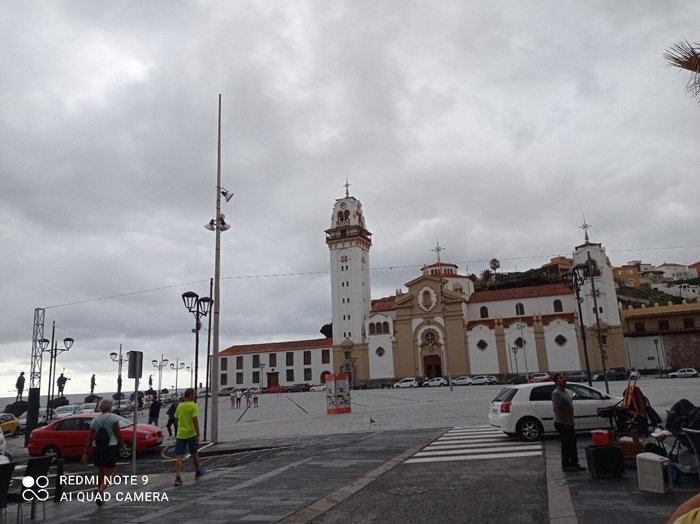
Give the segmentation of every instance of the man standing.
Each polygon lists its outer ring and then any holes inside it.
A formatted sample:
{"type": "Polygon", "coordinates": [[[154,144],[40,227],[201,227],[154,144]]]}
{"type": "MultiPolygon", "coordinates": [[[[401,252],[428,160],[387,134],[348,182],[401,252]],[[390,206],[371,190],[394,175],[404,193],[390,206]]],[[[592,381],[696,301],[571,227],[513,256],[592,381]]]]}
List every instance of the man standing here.
{"type": "Polygon", "coordinates": [[[160,410],[161,410],[162,404],[158,398],[155,398],[151,404],[149,410],[149,416],[148,423],[157,426],[159,425],[158,422],[160,410]]]}
{"type": "Polygon", "coordinates": [[[93,374],[91,378],[90,387],[90,393],[92,394],[94,393],[94,389],[96,385],[96,383],[95,374],[93,374]]]}
{"type": "Polygon", "coordinates": [[[57,381],[58,392],[59,396],[64,396],[64,390],[66,382],[71,379],[65,377],[62,372],[57,381]]]}
{"type": "Polygon", "coordinates": [[[175,398],[170,405],[166,413],[168,417],[167,423],[166,425],[170,438],[173,438],[177,433],[177,420],[175,417],[175,413],[179,404],[178,398],[175,398]],[[174,429],[174,434],[173,431],[173,427],[174,429]]]}
{"type": "Polygon", "coordinates": [[[567,376],[563,373],[556,373],[553,377],[556,387],[552,393],[552,402],[554,414],[554,425],[560,437],[561,448],[562,470],[565,472],[576,472],[583,471],[586,469],[579,465],[578,458],[577,444],[574,426],[574,409],[571,397],[566,389],[567,381],[567,376]]]}
{"type": "Polygon", "coordinates": [[[206,473],[205,469],[200,467],[200,463],[198,453],[199,431],[198,417],[199,411],[196,401],[196,391],[192,388],[188,388],[185,392],[185,400],[177,408],[175,412],[175,417],[177,421],[176,444],[175,448],[176,456],[176,476],[174,484],[177,487],[182,485],[181,475],[182,463],[186,452],[189,451],[191,459],[196,471],[194,480],[198,480],[206,473]]]}
{"type": "Polygon", "coordinates": [[[16,401],[22,401],[23,392],[25,381],[24,372],[21,372],[16,382],[16,386],[17,392],[16,401]]]}

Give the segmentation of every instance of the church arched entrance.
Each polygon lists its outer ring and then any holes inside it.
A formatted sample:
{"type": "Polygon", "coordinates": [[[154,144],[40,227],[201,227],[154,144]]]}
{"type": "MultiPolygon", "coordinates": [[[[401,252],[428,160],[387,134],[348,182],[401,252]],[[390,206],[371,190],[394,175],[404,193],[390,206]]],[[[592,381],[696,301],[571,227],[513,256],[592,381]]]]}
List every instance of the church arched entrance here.
{"type": "Polygon", "coordinates": [[[423,364],[424,372],[425,376],[429,378],[438,377],[442,377],[442,371],[441,360],[440,356],[436,355],[427,355],[423,357],[423,364]]]}

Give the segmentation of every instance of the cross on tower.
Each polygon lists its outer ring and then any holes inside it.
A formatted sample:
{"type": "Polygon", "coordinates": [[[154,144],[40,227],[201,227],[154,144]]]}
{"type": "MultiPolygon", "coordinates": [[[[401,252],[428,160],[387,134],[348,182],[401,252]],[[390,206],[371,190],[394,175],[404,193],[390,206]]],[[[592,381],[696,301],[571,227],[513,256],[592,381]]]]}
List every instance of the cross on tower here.
{"type": "Polygon", "coordinates": [[[441,247],[438,240],[436,243],[436,247],[430,250],[434,252],[435,252],[437,256],[437,259],[438,265],[441,261],[440,253],[446,249],[446,248],[441,247]]]}
{"type": "Polygon", "coordinates": [[[586,223],[585,216],[583,218],[583,223],[579,228],[584,230],[585,236],[585,241],[588,242],[589,240],[588,230],[592,227],[590,224],[586,223]]]}
{"type": "Polygon", "coordinates": [[[351,184],[349,182],[347,178],[346,179],[346,184],[345,182],[344,186],[346,190],[346,197],[349,197],[349,188],[351,184]]]}

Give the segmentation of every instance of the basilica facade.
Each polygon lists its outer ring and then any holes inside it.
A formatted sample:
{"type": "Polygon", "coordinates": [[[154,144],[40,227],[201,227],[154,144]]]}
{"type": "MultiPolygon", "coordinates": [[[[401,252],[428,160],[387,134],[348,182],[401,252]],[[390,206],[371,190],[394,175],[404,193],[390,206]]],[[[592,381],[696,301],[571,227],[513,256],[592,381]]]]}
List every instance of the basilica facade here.
{"type": "Polygon", "coordinates": [[[571,259],[558,257],[557,264],[565,266],[585,265],[595,268],[594,274],[579,286],[580,305],[571,289],[563,283],[504,289],[475,290],[473,279],[460,273],[457,265],[441,260],[439,245],[437,261],[424,266],[416,277],[391,296],[372,300],[370,279],[372,236],[367,226],[361,201],[350,195],[347,184],[345,196],[336,200],[325,236],[330,256],[330,286],[332,310],[332,339],[232,346],[219,353],[222,360],[232,357],[235,367],[222,361],[222,385],[247,387],[273,383],[283,385],[301,381],[319,384],[327,373],[348,373],[353,382],[374,381],[390,382],[405,377],[424,377],[486,374],[503,376],[536,372],[586,369],[586,359],[592,372],[609,367],[623,367],[626,363],[623,338],[612,267],[601,244],[590,242],[586,231],[584,243],[574,248],[571,259]],[[296,374],[287,369],[272,369],[269,362],[304,362],[296,374]],[[587,352],[581,337],[581,323],[585,326],[587,352]]]}

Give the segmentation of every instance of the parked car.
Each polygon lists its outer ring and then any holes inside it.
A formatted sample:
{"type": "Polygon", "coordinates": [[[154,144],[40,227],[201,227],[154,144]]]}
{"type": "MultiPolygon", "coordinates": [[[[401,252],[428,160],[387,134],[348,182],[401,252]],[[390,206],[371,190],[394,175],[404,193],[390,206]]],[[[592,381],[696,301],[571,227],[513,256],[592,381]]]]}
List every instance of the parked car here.
{"type": "Polygon", "coordinates": [[[499,379],[496,376],[490,375],[486,377],[488,381],[488,384],[495,385],[499,384],[500,383],[499,379]]]}
{"type": "Polygon", "coordinates": [[[569,371],[565,372],[568,378],[568,382],[588,382],[588,377],[586,373],[582,371],[578,370],[579,371],[569,371]]]}
{"type": "Polygon", "coordinates": [[[282,393],[287,392],[287,387],[282,385],[276,385],[274,386],[268,386],[265,391],[265,393],[270,393],[268,394],[277,393],[282,393]]]}
{"type": "Polygon", "coordinates": [[[514,376],[508,380],[508,384],[524,384],[528,382],[527,378],[523,375],[516,375],[514,376]]]}
{"type": "Polygon", "coordinates": [[[426,385],[429,387],[435,387],[448,386],[449,384],[447,380],[443,377],[433,377],[428,381],[426,385]]]}
{"type": "MultiPolygon", "coordinates": [[[[38,426],[46,425],[47,421],[46,416],[46,408],[40,408],[38,415],[38,426]]],[[[28,414],[28,410],[19,417],[20,427],[20,432],[24,433],[26,426],[28,414]]],[[[51,419],[55,419],[56,417],[53,409],[51,409],[50,412],[51,419]]]]}
{"type": "MultiPolygon", "coordinates": [[[[623,367],[616,367],[608,369],[604,376],[602,373],[595,376],[595,381],[601,381],[605,380],[605,376],[607,376],[607,381],[628,380],[632,372],[633,371],[623,367]]],[[[639,374],[635,371],[638,379],[639,374]]]]}
{"type": "Polygon", "coordinates": [[[479,375],[471,377],[471,380],[470,385],[485,385],[489,384],[489,380],[487,376],[482,375],[479,375]]]}
{"type": "MultiPolygon", "coordinates": [[[[99,414],[94,412],[65,416],[32,431],[27,449],[30,456],[51,456],[55,459],[62,457],[75,457],[82,456],[86,439],[89,433],[91,421],[99,414]]],[[[137,426],[137,435],[136,452],[143,452],[153,450],[159,447],[163,440],[163,433],[157,426],[140,423],[137,426]]],[[[122,435],[128,449],[119,451],[121,458],[129,458],[132,452],[133,422],[123,417],[117,415],[122,435]]]]}
{"type": "Polygon", "coordinates": [[[20,427],[20,423],[16,416],[11,413],[0,413],[0,429],[4,436],[14,436],[18,434],[20,427]]]}
{"type": "MultiPolygon", "coordinates": [[[[534,441],[540,439],[542,435],[555,432],[553,421],[551,394],[555,387],[555,383],[530,383],[519,385],[508,386],[501,390],[492,402],[488,416],[490,425],[511,436],[517,436],[526,441],[534,441]]],[[[576,431],[607,427],[607,421],[597,418],[598,409],[613,406],[622,400],[583,384],[569,383],[566,388],[571,396],[574,406],[576,431]]]]}
{"type": "Polygon", "coordinates": [[[466,376],[461,376],[452,380],[452,384],[455,386],[467,386],[471,384],[471,380],[470,377],[466,376]]]}
{"type": "Polygon", "coordinates": [[[310,391],[318,392],[321,391],[326,391],[326,384],[322,384],[318,385],[314,385],[310,387],[310,391]]]}
{"type": "Polygon", "coordinates": [[[532,383],[536,383],[547,382],[552,381],[552,378],[548,373],[544,372],[538,372],[530,374],[530,377],[529,382],[532,383]]]}
{"type": "Polygon", "coordinates": [[[674,372],[669,373],[669,378],[689,378],[698,377],[698,372],[693,368],[682,368],[674,372]]]}
{"type": "Polygon", "coordinates": [[[56,418],[61,418],[70,415],[80,413],[82,412],[80,405],[74,404],[66,405],[54,408],[54,413],[56,418]]]}
{"type": "Polygon", "coordinates": [[[418,383],[416,379],[417,378],[410,377],[408,378],[404,378],[395,383],[394,382],[393,388],[413,388],[418,387],[418,383]]]}
{"type": "Polygon", "coordinates": [[[218,395],[219,396],[230,396],[231,392],[235,389],[233,386],[227,386],[229,387],[224,387],[219,390],[218,395]]]}
{"type": "Polygon", "coordinates": [[[92,412],[96,411],[97,403],[84,403],[80,405],[80,407],[82,412],[92,412]]]}
{"type": "Polygon", "coordinates": [[[305,392],[310,391],[310,385],[305,383],[298,383],[300,384],[295,384],[287,388],[288,393],[289,392],[305,392]]]}

